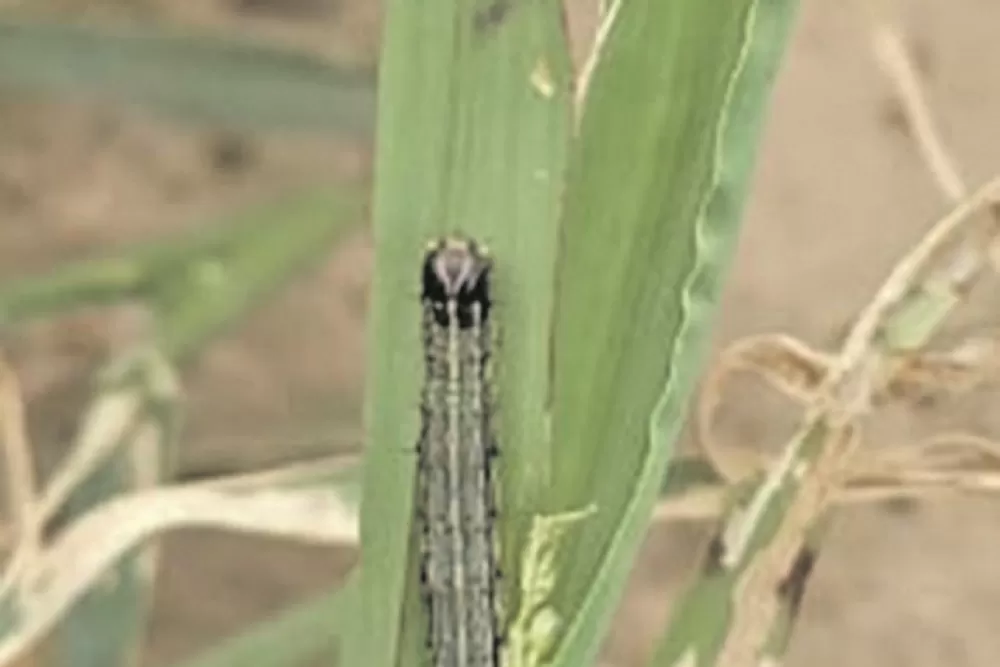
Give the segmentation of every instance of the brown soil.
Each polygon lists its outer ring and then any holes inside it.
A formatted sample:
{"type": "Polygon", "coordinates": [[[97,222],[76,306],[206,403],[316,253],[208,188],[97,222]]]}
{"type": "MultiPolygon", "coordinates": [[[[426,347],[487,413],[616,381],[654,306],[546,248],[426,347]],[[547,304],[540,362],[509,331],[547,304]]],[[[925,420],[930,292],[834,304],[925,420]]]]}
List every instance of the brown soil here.
{"type": "MultiPolygon", "coordinates": [[[[945,208],[899,120],[899,111],[869,52],[868,26],[851,4],[807,0],[776,92],[740,248],[717,330],[717,348],[748,333],[784,331],[819,346],[831,344],[891,266],[945,208]]],[[[127,242],[180,231],[294,185],[367,172],[371,147],[347,140],[275,136],[228,136],[180,128],[108,107],[51,104],[3,98],[0,109],[0,279],[44,269],[63,260],[102,252],[127,242]],[[241,149],[237,164],[218,156],[235,140],[241,149]]],[[[1000,652],[1000,581],[987,554],[1000,547],[1000,504],[988,497],[954,497],[904,505],[858,507],[841,512],[814,574],[791,652],[789,665],[968,666],[991,667],[1000,652]]],[[[332,253],[323,267],[252,316],[238,331],[211,345],[185,376],[191,415],[181,463],[186,470],[249,467],[277,456],[291,456],[316,434],[357,429],[364,368],[364,297],[371,259],[366,239],[359,236],[332,253]]],[[[146,665],[166,665],[333,580],[351,557],[244,538],[190,533],[168,538],[146,665]]],[[[1000,165],[1000,92],[991,73],[1000,70],[994,27],[1000,24],[1000,5],[984,0],[947,3],[907,2],[903,22],[919,52],[932,104],[970,183],[982,182],[1000,165]]],[[[356,0],[217,0],[202,3],[51,0],[50,11],[120,18],[140,14],[310,45],[333,56],[367,62],[377,53],[378,15],[373,3],[356,0]]],[[[61,455],[84,401],[86,375],[103,353],[128,339],[134,326],[131,312],[76,314],[23,327],[4,341],[27,386],[33,437],[46,470],[61,455]]],[[[603,658],[606,665],[640,665],[688,571],[705,527],[676,525],[652,531],[603,658]]],[[[875,436],[897,444],[929,427],[960,426],[986,434],[1000,431],[988,394],[945,402],[919,415],[897,412],[876,424],[875,436]]],[[[725,437],[740,443],[775,442],[780,414],[746,400],[732,401],[725,415],[725,437]]],[[[956,334],[983,323],[995,303],[984,291],[956,324],[956,334]]]]}

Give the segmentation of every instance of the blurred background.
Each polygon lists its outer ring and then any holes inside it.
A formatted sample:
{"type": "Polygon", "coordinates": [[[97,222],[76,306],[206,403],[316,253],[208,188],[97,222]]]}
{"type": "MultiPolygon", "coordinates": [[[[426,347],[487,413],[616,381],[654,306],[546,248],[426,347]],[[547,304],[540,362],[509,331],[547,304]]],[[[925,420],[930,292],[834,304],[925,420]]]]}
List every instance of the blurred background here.
{"type": "MultiPolygon", "coordinates": [[[[771,106],[740,248],[718,322],[715,350],[747,334],[783,331],[819,347],[832,347],[894,263],[947,208],[914,148],[891,88],[871,55],[871,25],[856,4],[806,0],[771,106]]],[[[367,184],[372,162],[372,133],[258,131],[179,122],[109,102],[27,94],[0,87],[0,281],[45,270],[66,260],[104,254],[136,242],[170,237],[208,224],[227,213],[324,180],[367,184]]],[[[1000,581],[993,562],[1000,545],[1000,501],[994,498],[950,496],[927,501],[860,506],[842,510],[809,586],[789,665],[994,666],[1000,651],[1000,581]]],[[[361,407],[364,378],[366,297],[373,256],[363,230],[330,251],[322,265],[257,310],[234,331],[216,340],[183,369],[188,414],[179,472],[185,479],[253,468],[362,444],[361,407]]],[[[165,666],[342,577],[355,556],[244,537],[189,531],[166,538],[145,666],[165,666]]],[[[313,52],[337,63],[365,69],[377,63],[382,8],[371,0],[0,0],[0,21],[40,18],[123,26],[195,28],[313,52]]],[[[969,185],[975,187],[1000,167],[1000,49],[995,48],[1000,5],[990,0],[900,2],[898,18],[928,89],[929,102],[969,185]]],[[[66,449],[88,397],[90,375],[107,355],[140,335],[142,313],[124,307],[88,310],[4,330],[2,341],[24,383],[32,439],[43,470],[50,470],[66,449]]],[[[707,533],[706,525],[674,524],[652,530],[602,661],[609,666],[641,665],[707,533]]],[[[994,395],[984,392],[913,411],[896,410],[871,424],[872,445],[899,444],[930,429],[961,428],[985,435],[1000,432],[994,395]]],[[[721,436],[742,446],[779,446],[796,413],[748,387],[735,386],[722,416],[721,436]]],[[[998,302],[985,287],[952,325],[953,337],[989,326],[998,302]]],[[[569,2],[577,56],[583,54],[596,2],[569,2]]]]}

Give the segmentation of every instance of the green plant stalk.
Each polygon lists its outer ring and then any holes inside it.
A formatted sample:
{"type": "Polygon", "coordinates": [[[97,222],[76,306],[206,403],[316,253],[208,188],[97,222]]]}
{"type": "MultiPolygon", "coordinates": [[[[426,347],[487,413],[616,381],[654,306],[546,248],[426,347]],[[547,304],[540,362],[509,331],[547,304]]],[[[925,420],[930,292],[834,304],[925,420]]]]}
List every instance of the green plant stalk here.
{"type": "Polygon", "coordinates": [[[345,640],[345,664],[383,667],[415,663],[423,659],[425,624],[417,592],[413,499],[416,469],[413,449],[419,435],[418,412],[424,365],[420,339],[419,270],[427,242],[444,235],[463,234],[487,244],[495,260],[496,319],[500,331],[495,358],[502,497],[500,520],[505,602],[516,604],[518,554],[550,473],[546,410],[558,214],[570,127],[570,71],[559,3],[496,2],[492,0],[395,0],[388,4],[380,76],[374,229],[376,262],[369,329],[372,337],[366,400],[366,429],[370,439],[366,454],[361,515],[362,569],[358,629],[345,640]]]}

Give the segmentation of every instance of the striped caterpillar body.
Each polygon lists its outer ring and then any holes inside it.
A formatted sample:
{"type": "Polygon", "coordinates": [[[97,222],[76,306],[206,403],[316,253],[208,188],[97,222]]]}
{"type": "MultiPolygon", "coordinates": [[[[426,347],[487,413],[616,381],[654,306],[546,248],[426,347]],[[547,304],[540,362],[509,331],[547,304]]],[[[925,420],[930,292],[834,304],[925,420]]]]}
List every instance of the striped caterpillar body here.
{"type": "Polygon", "coordinates": [[[428,646],[434,667],[499,667],[498,603],[495,466],[498,450],[492,427],[493,411],[490,368],[493,330],[490,288],[492,260],[480,245],[465,239],[445,239],[430,245],[424,259],[421,294],[426,372],[421,407],[421,436],[417,447],[419,459],[419,511],[422,521],[421,587],[428,617],[428,646]]]}

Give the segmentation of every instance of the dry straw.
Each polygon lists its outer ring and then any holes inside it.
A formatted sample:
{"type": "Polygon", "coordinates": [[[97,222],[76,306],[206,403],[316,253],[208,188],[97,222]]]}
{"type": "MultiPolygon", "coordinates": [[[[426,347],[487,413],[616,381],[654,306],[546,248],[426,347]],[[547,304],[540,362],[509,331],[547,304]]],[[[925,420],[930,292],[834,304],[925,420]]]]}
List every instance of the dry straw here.
{"type": "Polygon", "coordinates": [[[762,474],[764,479],[742,511],[730,514],[723,532],[720,561],[723,567],[745,567],[734,592],[732,617],[715,666],[742,667],[779,659],[783,648],[769,644],[769,636],[781,611],[772,591],[782,590],[805,553],[814,553],[831,506],[901,497],[929,498],[932,494],[957,491],[988,492],[1000,489],[1000,444],[983,437],[962,433],[938,434],[926,441],[876,449],[864,446],[866,419],[890,403],[918,404],[932,394],[967,392],[997,377],[1000,338],[984,335],[968,339],[949,349],[928,348],[946,320],[965,300],[972,286],[997,270],[1000,245],[1000,175],[969,194],[939,134],[902,35],[892,23],[875,16],[872,33],[873,54],[892,85],[909,132],[938,187],[952,207],[896,266],[848,331],[838,351],[819,351],[787,335],[758,335],[734,342],[705,380],[695,420],[699,447],[722,482],[694,487],[664,500],[657,509],[658,520],[710,519],[727,512],[730,490],[762,474]],[[735,373],[750,373],[802,407],[805,415],[799,430],[776,456],[724,444],[715,434],[716,416],[726,387],[735,373]],[[751,554],[749,545],[781,489],[794,489],[765,545],[751,554]]]}
{"type": "Polygon", "coordinates": [[[34,479],[30,445],[24,426],[24,408],[19,384],[11,367],[0,357],[0,428],[7,465],[9,503],[14,519],[3,531],[4,542],[10,551],[0,583],[0,599],[14,611],[12,628],[0,639],[0,665],[10,664],[44,636],[81,596],[98,583],[126,553],[169,530],[197,526],[326,544],[354,544],[357,539],[356,514],[328,484],[308,486],[318,478],[329,478],[343,464],[327,460],[254,474],[220,478],[203,482],[152,487],[124,495],[100,505],[43,539],[43,532],[74,491],[107,459],[126,449],[140,467],[152,464],[160,450],[156,441],[165,436],[165,427],[153,405],[176,400],[178,389],[172,369],[160,354],[145,349],[122,355],[105,373],[106,384],[88,411],[74,446],[45,486],[40,489],[34,479]],[[139,378],[135,383],[116,381],[126,377],[139,378]]]}

